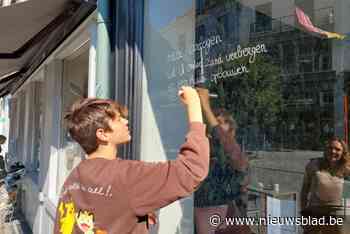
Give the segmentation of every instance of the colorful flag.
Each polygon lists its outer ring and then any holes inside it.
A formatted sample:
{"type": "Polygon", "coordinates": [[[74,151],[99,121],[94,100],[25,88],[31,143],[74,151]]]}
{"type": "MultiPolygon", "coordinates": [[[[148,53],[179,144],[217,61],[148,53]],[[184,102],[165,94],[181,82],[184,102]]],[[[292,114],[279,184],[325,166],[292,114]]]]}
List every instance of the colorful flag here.
{"type": "Polygon", "coordinates": [[[314,26],[309,17],[309,16],[304,13],[300,8],[296,7],[295,11],[296,13],[297,19],[299,24],[301,25],[308,31],[320,34],[325,36],[328,38],[334,38],[342,40],[345,38],[345,35],[342,35],[337,33],[325,31],[319,28],[314,26]]]}

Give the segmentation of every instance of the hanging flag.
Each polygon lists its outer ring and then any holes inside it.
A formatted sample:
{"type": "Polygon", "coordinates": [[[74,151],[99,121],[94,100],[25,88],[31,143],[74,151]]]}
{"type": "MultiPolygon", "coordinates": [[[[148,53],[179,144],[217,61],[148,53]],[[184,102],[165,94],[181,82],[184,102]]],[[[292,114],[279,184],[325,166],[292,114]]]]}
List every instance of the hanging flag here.
{"type": "Polygon", "coordinates": [[[334,38],[342,40],[345,38],[345,35],[337,34],[339,33],[330,32],[326,31],[314,26],[309,17],[309,16],[304,13],[300,8],[296,7],[295,11],[296,13],[297,19],[299,24],[303,26],[307,31],[313,32],[327,37],[328,38],[334,38]]]}

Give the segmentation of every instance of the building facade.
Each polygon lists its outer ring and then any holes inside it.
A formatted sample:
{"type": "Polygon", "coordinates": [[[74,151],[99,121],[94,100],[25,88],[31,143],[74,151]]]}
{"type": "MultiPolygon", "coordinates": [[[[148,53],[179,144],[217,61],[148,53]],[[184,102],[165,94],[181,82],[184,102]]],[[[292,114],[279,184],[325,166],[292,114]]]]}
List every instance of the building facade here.
{"type": "MultiPolygon", "coordinates": [[[[131,1],[124,0],[111,4],[109,10],[111,16],[109,27],[110,50],[108,54],[111,59],[108,72],[112,87],[112,97],[126,105],[130,111],[130,126],[132,130],[132,142],[121,149],[121,158],[149,161],[161,161],[174,159],[186,133],[187,126],[185,111],[177,98],[177,90],[183,85],[203,85],[219,97],[210,99],[213,107],[226,109],[237,122],[236,138],[241,148],[249,156],[250,174],[248,216],[298,216],[300,211],[298,198],[306,165],[309,159],[322,157],[326,139],[332,135],[338,135],[348,142],[349,132],[348,70],[350,65],[348,57],[350,26],[348,22],[350,3],[345,0],[321,1],[303,0],[231,0],[161,1],[157,0],[131,1]],[[347,35],[345,39],[329,38],[302,26],[295,13],[297,7],[309,16],[314,26],[326,31],[347,35]]],[[[97,34],[98,10],[90,10],[72,31],[47,52],[40,63],[34,63],[24,75],[26,81],[14,84],[11,90],[9,142],[9,161],[23,161],[28,172],[21,187],[21,208],[34,233],[51,233],[61,185],[69,173],[84,157],[82,150],[68,137],[63,119],[65,111],[78,98],[98,95],[100,87],[98,81],[100,73],[96,72],[97,34]]],[[[190,196],[158,211],[159,223],[151,232],[162,234],[182,233],[187,234],[198,232],[193,203],[195,196],[190,196]]],[[[267,226],[253,229],[257,233],[298,233],[301,227],[267,226]]],[[[345,181],[343,199],[345,206],[349,195],[347,185],[345,181]]]]}

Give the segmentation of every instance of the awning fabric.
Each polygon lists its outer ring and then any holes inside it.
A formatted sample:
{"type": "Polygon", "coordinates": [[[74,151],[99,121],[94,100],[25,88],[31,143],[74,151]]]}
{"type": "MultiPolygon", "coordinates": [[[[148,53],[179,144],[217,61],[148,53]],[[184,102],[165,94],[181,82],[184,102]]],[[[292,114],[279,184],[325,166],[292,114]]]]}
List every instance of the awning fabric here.
{"type": "Polygon", "coordinates": [[[16,90],[53,50],[96,8],[96,1],[60,0],[29,0],[3,7],[0,7],[0,29],[1,33],[0,42],[0,97],[16,90]]]}

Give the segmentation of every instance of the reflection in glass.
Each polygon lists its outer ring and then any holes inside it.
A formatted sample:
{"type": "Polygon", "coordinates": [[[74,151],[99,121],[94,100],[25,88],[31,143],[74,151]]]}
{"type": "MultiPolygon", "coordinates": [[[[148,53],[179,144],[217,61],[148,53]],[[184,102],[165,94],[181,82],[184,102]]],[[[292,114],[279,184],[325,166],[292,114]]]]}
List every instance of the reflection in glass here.
{"type": "MultiPolygon", "coordinates": [[[[327,220],[343,214],[342,203],[342,199],[344,187],[344,178],[350,174],[350,169],[349,165],[350,159],[347,145],[343,140],[337,137],[331,137],[328,141],[323,158],[317,158],[310,161],[306,166],[303,184],[300,196],[302,215],[306,217],[310,216],[320,218],[324,216],[327,220]]],[[[308,225],[304,227],[304,234],[330,233],[334,234],[341,233],[341,225],[334,225],[330,226],[324,225],[308,225]]]]}
{"type": "MultiPolygon", "coordinates": [[[[224,109],[214,107],[213,110],[210,105],[208,89],[198,88],[198,90],[206,119],[210,128],[210,166],[209,173],[207,178],[195,193],[195,212],[196,230],[198,234],[213,233],[218,227],[212,226],[207,222],[212,214],[220,214],[221,218],[229,214],[232,217],[246,217],[246,213],[248,196],[247,192],[248,178],[248,163],[246,155],[242,153],[239,145],[236,140],[236,135],[237,125],[231,113],[224,109]]],[[[243,231],[244,226],[240,227],[243,231]]]]}
{"type": "MultiPolygon", "coordinates": [[[[144,88],[143,121],[145,126],[153,126],[146,131],[154,137],[144,136],[143,153],[153,156],[152,161],[175,157],[179,141],[186,132],[176,93],[180,85],[194,83],[218,97],[206,100],[214,117],[207,116],[208,132],[212,146],[210,175],[195,194],[195,227],[199,233],[208,226],[206,218],[198,218],[209,214],[253,216],[262,217],[297,217],[301,215],[296,197],[300,194],[303,183],[304,169],[310,159],[323,158],[324,143],[333,135],[341,136],[347,144],[349,135],[349,106],[348,95],[350,86],[349,39],[336,36],[348,33],[348,14],[342,10],[350,6],[349,1],[273,0],[268,2],[260,0],[196,0],[195,9],[191,1],[170,1],[148,0],[145,5],[144,66],[146,76],[144,88]],[[234,155],[248,159],[249,175],[231,165],[234,155]],[[160,141],[158,149],[146,148],[147,139],[160,141]],[[309,20],[303,21],[295,15],[298,7],[309,20]],[[234,134],[229,134],[223,126],[231,121],[234,134]],[[168,119],[177,119],[170,127],[167,123],[168,119]],[[243,183],[248,191],[245,195],[241,190],[243,183]],[[244,183],[246,177],[250,178],[248,186],[244,183]],[[210,119],[217,122],[217,127],[210,119]]],[[[263,225],[249,228],[255,233],[297,233],[303,230],[299,225],[263,225]]],[[[174,221],[180,233],[191,232],[189,202],[181,205],[181,215],[172,215],[183,219],[174,221]]],[[[346,203],[350,193],[346,177],[341,198],[342,204],[346,203]]]]}
{"type": "MultiPolygon", "coordinates": [[[[345,56],[349,49],[348,38],[343,36],[348,29],[342,26],[347,21],[341,9],[345,6],[343,1],[271,1],[225,0],[219,1],[197,0],[196,4],[195,73],[195,81],[201,87],[205,87],[211,93],[217,94],[219,98],[211,98],[209,102],[213,112],[218,108],[225,109],[240,127],[235,130],[235,139],[243,154],[248,157],[250,182],[247,188],[248,192],[247,211],[244,215],[261,217],[274,216],[298,217],[300,212],[299,204],[296,200],[302,189],[305,165],[312,159],[322,160],[324,146],[331,136],[338,135],[348,143],[349,131],[349,110],[348,92],[350,85],[350,65],[345,56]],[[304,20],[296,15],[297,8],[304,16],[304,20]]],[[[203,233],[201,227],[206,224],[198,218],[203,212],[216,213],[227,216],[227,209],[223,206],[229,199],[221,198],[226,202],[202,202],[209,197],[213,200],[228,196],[235,200],[235,196],[226,192],[209,192],[231,186],[232,180],[240,180],[231,167],[231,174],[214,173],[217,169],[216,151],[223,143],[215,139],[215,128],[210,128],[212,150],[211,171],[208,178],[195,194],[195,218],[197,233],[203,233]]],[[[275,226],[267,225],[256,230],[250,230],[256,233],[274,232],[283,233],[297,233],[302,230],[301,226],[275,226]]],[[[348,196],[345,177],[343,193],[339,195],[342,211],[346,212],[346,204],[348,196]]]]}

